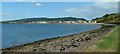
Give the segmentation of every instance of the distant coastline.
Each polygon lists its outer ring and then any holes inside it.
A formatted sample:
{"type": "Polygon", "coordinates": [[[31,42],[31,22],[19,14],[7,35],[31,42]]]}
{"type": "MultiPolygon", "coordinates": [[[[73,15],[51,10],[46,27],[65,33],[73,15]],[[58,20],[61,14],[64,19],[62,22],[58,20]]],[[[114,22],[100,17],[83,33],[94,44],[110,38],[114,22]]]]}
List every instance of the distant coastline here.
{"type": "Polygon", "coordinates": [[[60,24],[58,23],[62,24],[66,24],[65,23],[69,24],[73,23],[71,24],[78,24],[91,23],[96,23],[95,19],[94,21],[89,21],[83,18],[79,18],[71,17],[65,17],[61,18],[32,18],[20,19],[16,20],[4,21],[0,22],[6,24],[6,23],[13,24],[50,24],[55,23],[53,24],[57,23],[60,24]]]}

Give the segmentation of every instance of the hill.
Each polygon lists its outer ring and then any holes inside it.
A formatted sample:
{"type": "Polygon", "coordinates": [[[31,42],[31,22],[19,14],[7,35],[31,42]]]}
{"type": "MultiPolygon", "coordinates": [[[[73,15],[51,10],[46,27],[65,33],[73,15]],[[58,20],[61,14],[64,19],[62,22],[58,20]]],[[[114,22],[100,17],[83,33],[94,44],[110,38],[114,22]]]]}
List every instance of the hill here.
{"type": "Polygon", "coordinates": [[[82,21],[88,21],[86,19],[82,18],[69,17],[57,18],[51,18],[42,17],[38,18],[29,18],[16,20],[6,21],[1,22],[3,23],[16,22],[16,23],[25,22],[23,23],[27,22],[31,22],[44,21],[79,21],[77,20],[82,21]]]}
{"type": "Polygon", "coordinates": [[[101,17],[94,19],[92,20],[96,20],[98,24],[99,23],[111,23],[120,22],[120,14],[118,13],[114,13],[110,14],[107,14],[101,17]]]}

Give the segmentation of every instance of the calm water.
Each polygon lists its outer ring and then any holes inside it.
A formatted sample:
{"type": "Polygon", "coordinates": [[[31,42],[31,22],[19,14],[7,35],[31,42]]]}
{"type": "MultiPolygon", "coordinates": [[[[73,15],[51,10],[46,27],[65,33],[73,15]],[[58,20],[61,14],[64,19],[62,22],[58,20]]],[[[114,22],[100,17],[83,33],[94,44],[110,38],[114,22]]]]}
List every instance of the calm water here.
{"type": "Polygon", "coordinates": [[[78,33],[90,30],[96,29],[100,27],[100,25],[96,25],[84,24],[2,24],[2,47],[5,48],[12,46],[20,45],[23,44],[32,42],[43,39],[55,37],[67,35],[71,34],[78,33]]]}

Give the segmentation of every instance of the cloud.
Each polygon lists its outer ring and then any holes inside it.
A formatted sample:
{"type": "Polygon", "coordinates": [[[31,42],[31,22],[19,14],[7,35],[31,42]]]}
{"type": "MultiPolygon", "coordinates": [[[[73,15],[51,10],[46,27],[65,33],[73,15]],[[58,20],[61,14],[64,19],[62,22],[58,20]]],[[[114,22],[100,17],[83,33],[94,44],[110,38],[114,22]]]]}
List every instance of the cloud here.
{"type": "Polygon", "coordinates": [[[43,5],[40,3],[34,3],[33,6],[36,7],[41,7],[43,5]]]}
{"type": "Polygon", "coordinates": [[[119,0],[99,0],[96,2],[119,2],[119,0]]]}
{"type": "Polygon", "coordinates": [[[77,8],[68,8],[67,7],[66,12],[79,12],[79,9],[77,8]]]}
{"type": "Polygon", "coordinates": [[[98,2],[94,3],[95,6],[99,6],[106,9],[114,8],[118,8],[118,3],[116,2],[98,2]]]}
{"type": "Polygon", "coordinates": [[[113,13],[118,12],[118,3],[116,2],[96,2],[92,5],[88,5],[83,7],[70,7],[64,10],[66,11],[68,15],[80,17],[84,17],[88,19],[90,19],[102,16],[103,15],[109,13],[113,13]]]}
{"type": "Polygon", "coordinates": [[[35,3],[36,6],[41,6],[43,5],[39,3],[35,3]]]}

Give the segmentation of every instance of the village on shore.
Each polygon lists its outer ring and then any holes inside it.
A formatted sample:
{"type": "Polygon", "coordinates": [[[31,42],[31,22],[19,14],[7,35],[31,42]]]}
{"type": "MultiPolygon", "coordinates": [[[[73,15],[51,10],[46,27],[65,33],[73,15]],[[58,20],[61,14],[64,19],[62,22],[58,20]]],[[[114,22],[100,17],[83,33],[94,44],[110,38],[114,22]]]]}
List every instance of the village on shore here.
{"type": "MultiPolygon", "coordinates": [[[[82,24],[93,23],[97,23],[97,21],[93,21],[89,20],[90,21],[84,21],[78,20],[76,21],[37,21],[25,22],[19,22],[19,24],[45,24],[56,23],[60,23],[61,24],[63,23],[72,24],[70,23],[75,24],[79,24],[84,23],[82,24]]],[[[8,22],[11,24],[16,24],[18,22],[8,22]]]]}

